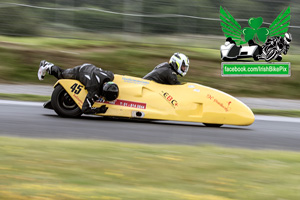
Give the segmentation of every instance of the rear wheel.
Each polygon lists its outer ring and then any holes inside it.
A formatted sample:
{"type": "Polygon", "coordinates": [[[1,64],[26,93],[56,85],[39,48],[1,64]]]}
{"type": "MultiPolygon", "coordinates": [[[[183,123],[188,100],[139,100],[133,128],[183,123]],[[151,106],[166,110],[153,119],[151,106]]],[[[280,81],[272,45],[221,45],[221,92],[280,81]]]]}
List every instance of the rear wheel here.
{"type": "Polygon", "coordinates": [[[205,126],[210,127],[220,127],[224,124],[215,124],[207,123],[203,123],[205,126]]]}
{"type": "Polygon", "coordinates": [[[81,110],[70,96],[61,85],[57,85],[59,86],[56,86],[52,94],[51,99],[51,103],[53,108],[58,115],[62,117],[78,117],[82,115],[82,111],[81,110]]]}

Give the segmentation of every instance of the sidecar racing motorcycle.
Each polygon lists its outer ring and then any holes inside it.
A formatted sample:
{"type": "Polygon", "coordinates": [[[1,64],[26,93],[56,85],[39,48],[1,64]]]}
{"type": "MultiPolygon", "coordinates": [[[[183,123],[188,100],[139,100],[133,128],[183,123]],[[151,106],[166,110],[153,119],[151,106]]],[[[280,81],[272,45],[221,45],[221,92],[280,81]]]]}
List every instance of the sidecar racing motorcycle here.
{"type": "MultiPolygon", "coordinates": [[[[243,126],[250,125],[254,122],[254,115],[250,108],[240,101],[232,96],[216,89],[195,83],[186,83],[179,85],[167,85],[158,83],[140,78],[129,76],[115,74],[114,82],[119,86],[119,96],[114,102],[107,102],[101,99],[95,102],[93,107],[100,107],[105,104],[108,108],[107,113],[96,114],[102,116],[122,118],[144,119],[151,120],[167,120],[176,121],[199,122],[209,126],[218,127],[224,124],[233,125],[239,125],[243,126]]],[[[44,104],[45,108],[54,109],[59,116],[66,117],[79,117],[82,113],[81,109],[86,96],[87,92],[83,84],[76,80],[66,79],[60,79],[55,83],[53,92],[50,101],[44,104]]]]}
{"type": "Polygon", "coordinates": [[[235,44],[232,39],[230,40],[225,42],[224,45],[221,45],[220,50],[221,56],[221,60],[226,61],[233,61],[244,58],[252,58],[256,61],[258,61],[260,59],[259,57],[261,53],[261,48],[258,44],[252,43],[254,44],[249,44],[249,46],[243,46],[239,45],[239,46],[235,44]]]}

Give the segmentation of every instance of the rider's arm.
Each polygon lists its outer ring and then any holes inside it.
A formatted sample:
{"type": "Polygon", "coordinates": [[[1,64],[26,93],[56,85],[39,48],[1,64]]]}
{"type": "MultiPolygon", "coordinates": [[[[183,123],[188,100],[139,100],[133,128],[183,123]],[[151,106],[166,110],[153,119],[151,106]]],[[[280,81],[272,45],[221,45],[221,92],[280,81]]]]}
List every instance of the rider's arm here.
{"type": "Polygon", "coordinates": [[[177,85],[181,84],[178,80],[176,72],[173,71],[172,73],[168,75],[168,83],[171,85],[177,85]]]}
{"type": "Polygon", "coordinates": [[[95,100],[99,98],[96,92],[92,89],[88,90],[88,93],[83,104],[82,108],[82,112],[85,114],[92,114],[101,113],[105,113],[108,108],[104,105],[99,108],[96,108],[92,107],[95,101],[95,100]]]}
{"type": "Polygon", "coordinates": [[[277,38],[275,37],[271,37],[270,39],[269,37],[265,43],[266,46],[272,46],[276,45],[277,41],[277,38]]]}

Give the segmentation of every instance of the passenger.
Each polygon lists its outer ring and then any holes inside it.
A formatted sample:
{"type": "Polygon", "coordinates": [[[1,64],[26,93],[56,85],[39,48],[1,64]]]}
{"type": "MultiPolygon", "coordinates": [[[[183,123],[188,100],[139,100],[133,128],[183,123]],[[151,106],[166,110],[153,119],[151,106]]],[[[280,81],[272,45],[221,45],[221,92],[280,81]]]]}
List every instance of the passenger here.
{"type": "Polygon", "coordinates": [[[177,80],[177,75],[184,76],[185,76],[188,71],[189,67],[189,61],[188,57],[181,53],[175,53],[170,59],[169,63],[165,62],[158,65],[149,73],[142,78],[149,80],[152,80],[158,83],[165,84],[173,85],[182,84],[177,80]]]}

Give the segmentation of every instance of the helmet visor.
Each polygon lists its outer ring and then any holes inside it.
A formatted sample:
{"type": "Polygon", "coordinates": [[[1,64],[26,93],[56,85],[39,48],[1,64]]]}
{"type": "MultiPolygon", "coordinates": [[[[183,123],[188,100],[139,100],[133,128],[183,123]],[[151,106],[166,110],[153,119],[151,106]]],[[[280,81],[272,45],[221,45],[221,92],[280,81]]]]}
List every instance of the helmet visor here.
{"type": "Polygon", "coordinates": [[[180,69],[182,73],[182,74],[180,75],[185,76],[188,71],[189,67],[189,65],[186,65],[184,61],[183,62],[180,69]]]}
{"type": "Polygon", "coordinates": [[[188,67],[184,64],[184,61],[181,67],[181,71],[183,72],[187,72],[186,71],[188,67]]]}

